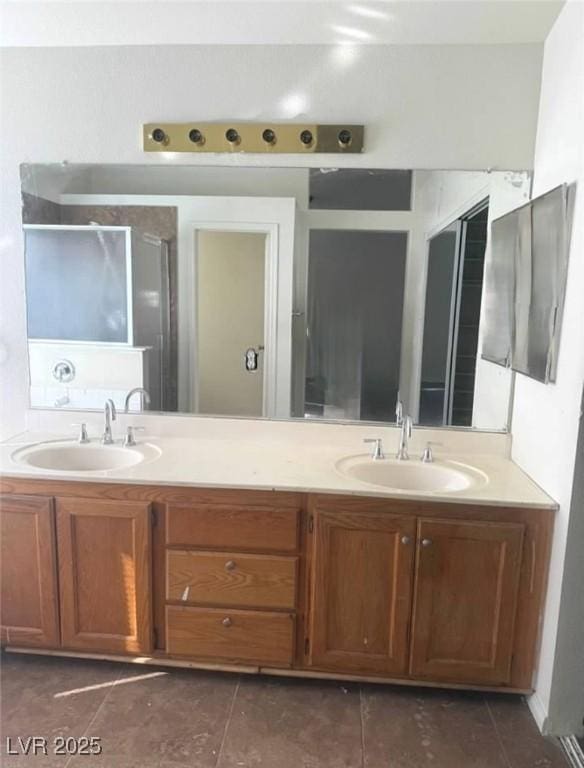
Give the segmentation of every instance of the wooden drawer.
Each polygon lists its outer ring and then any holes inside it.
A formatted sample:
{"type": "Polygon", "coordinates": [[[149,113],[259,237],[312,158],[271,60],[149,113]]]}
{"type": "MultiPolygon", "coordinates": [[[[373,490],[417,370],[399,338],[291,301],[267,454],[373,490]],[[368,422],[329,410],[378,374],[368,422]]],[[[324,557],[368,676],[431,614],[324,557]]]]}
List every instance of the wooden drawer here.
{"type": "Polygon", "coordinates": [[[179,600],[206,605],[224,605],[240,607],[294,609],[296,601],[296,586],[297,558],[272,555],[260,555],[174,550],[167,550],[167,600],[179,600]]]}
{"type": "Polygon", "coordinates": [[[299,509],[289,508],[209,504],[185,505],[170,504],[167,511],[166,543],[172,546],[236,550],[256,550],[272,552],[296,552],[298,544],[299,509]]]}
{"type": "Polygon", "coordinates": [[[267,666],[291,666],[293,654],[294,616],[286,613],[166,606],[167,635],[166,650],[171,655],[235,662],[252,662],[267,666]]]}

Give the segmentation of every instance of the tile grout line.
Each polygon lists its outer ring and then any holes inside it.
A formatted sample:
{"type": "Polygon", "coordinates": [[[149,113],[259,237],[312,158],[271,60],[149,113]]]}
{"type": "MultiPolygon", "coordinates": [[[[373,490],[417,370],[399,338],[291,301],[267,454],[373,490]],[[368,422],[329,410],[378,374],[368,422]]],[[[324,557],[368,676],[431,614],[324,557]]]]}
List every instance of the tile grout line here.
{"type": "Polygon", "coordinates": [[[495,732],[499,746],[504,758],[507,768],[513,768],[510,760],[504,745],[491,709],[488,701],[485,697],[483,700],[487,710],[490,720],[495,732]]]}
{"type": "Polygon", "coordinates": [[[218,768],[223,753],[224,745],[225,744],[228,730],[232,717],[235,705],[236,698],[241,684],[241,676],[239,676],[235,687],[230,706],[226,720],[226,722],[222,738],[218,752],[217,760],[215,764],[215,768],[218,768]]]}
{"type": "MultiPolygon", "coordinates": [[[[123,671],[121,668],[114,683],[105,694],[103,699],[92,716],[82,734],[82,737],[86,737],[90,729],[113,691],[117,685],[123,671]]],[[[68,768],[75,755],[70,755],[63,767],[64,768],[68,768]]]]}
{"type": "Polygon", "coordinates": [[[365,768],[365,736],[364,727],[363,706],[362,687],[363,686],[359,685],[359,708],[360,712],[361,734],[361,768],[365,768]]]}

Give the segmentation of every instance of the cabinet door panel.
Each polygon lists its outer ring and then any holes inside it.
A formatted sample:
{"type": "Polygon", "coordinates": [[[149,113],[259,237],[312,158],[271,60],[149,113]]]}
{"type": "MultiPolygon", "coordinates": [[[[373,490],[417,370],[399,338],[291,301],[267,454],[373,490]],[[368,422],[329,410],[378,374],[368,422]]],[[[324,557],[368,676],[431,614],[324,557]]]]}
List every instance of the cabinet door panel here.
{"type": "Polygon", "coordinates": [[[150,653],[152,643],[150,556],[151,547],[149,503],[74,499],[57,499],[57,521],[63,646],[72,648],[133,653],[150,653]]]}
{"type": "Polygon", "coordinates": [[[0,501],[1,581],[1,620],[3,641],[13,645],[28,645],[42,647],[54,647],[59,645],[58,597],[56,569],[56,555],[53,506],[51,498],[28,496],[3,496],[0,501]]]}
{"type": "Polygon", "coordinates": [[[418,524],[418,544],[410,672],[413,676],[462,682],[501,684],[509,681],[512,657],[514,628],[521,561],[524,525],[511,523],[474,522],[421,519],[418,524]]]}
{"type": "Polygon", "coordinates": [[[345,671],[383,673],[399,675],[405,673],[407,664],[407,639],[410,614],[415,525],[413,518],[386,513],[364,514],[349,512],[328,512],[315,510],[310,650],[310,665],[345,671]]]}

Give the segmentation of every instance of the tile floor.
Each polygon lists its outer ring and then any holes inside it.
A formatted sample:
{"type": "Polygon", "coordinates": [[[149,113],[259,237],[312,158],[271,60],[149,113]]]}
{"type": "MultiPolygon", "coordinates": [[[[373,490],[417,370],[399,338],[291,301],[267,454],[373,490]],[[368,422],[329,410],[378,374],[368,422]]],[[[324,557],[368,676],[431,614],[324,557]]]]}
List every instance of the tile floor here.
{"type": "Polygon", "coordinates": [[[87,661],[4,654],[1,667],[2,747],[0,762],[3,768],[47,767],[74,768],[270,768],[568,768],[558,745],[540,736],[524,701],[517,697],[382,686],[253,677],[87,661]],[[50,754],[55,736],[78,737],[85,735],[101,738],[102,756],[8,756],[7,737],[11,737],[11,751],[18,750],[18,737],[39,736],[48,738],[50,754]]]}

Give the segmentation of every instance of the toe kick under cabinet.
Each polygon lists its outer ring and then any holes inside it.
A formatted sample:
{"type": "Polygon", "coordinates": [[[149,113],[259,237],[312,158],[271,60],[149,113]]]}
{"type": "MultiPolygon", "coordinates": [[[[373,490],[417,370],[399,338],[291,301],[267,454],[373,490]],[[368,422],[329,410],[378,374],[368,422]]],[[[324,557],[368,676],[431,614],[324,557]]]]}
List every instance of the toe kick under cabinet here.
{"type": "Polygon", "coordinates": [[[531,691],[546,583],[554,511],[543,508],[504,507],[280,492],[114,484],[4,478],[0,481],[1,599],[1,643],[13,650],[124,659],[135,656],[146,662],[317,677],[346,678],[517,691],[531,691]]]}

